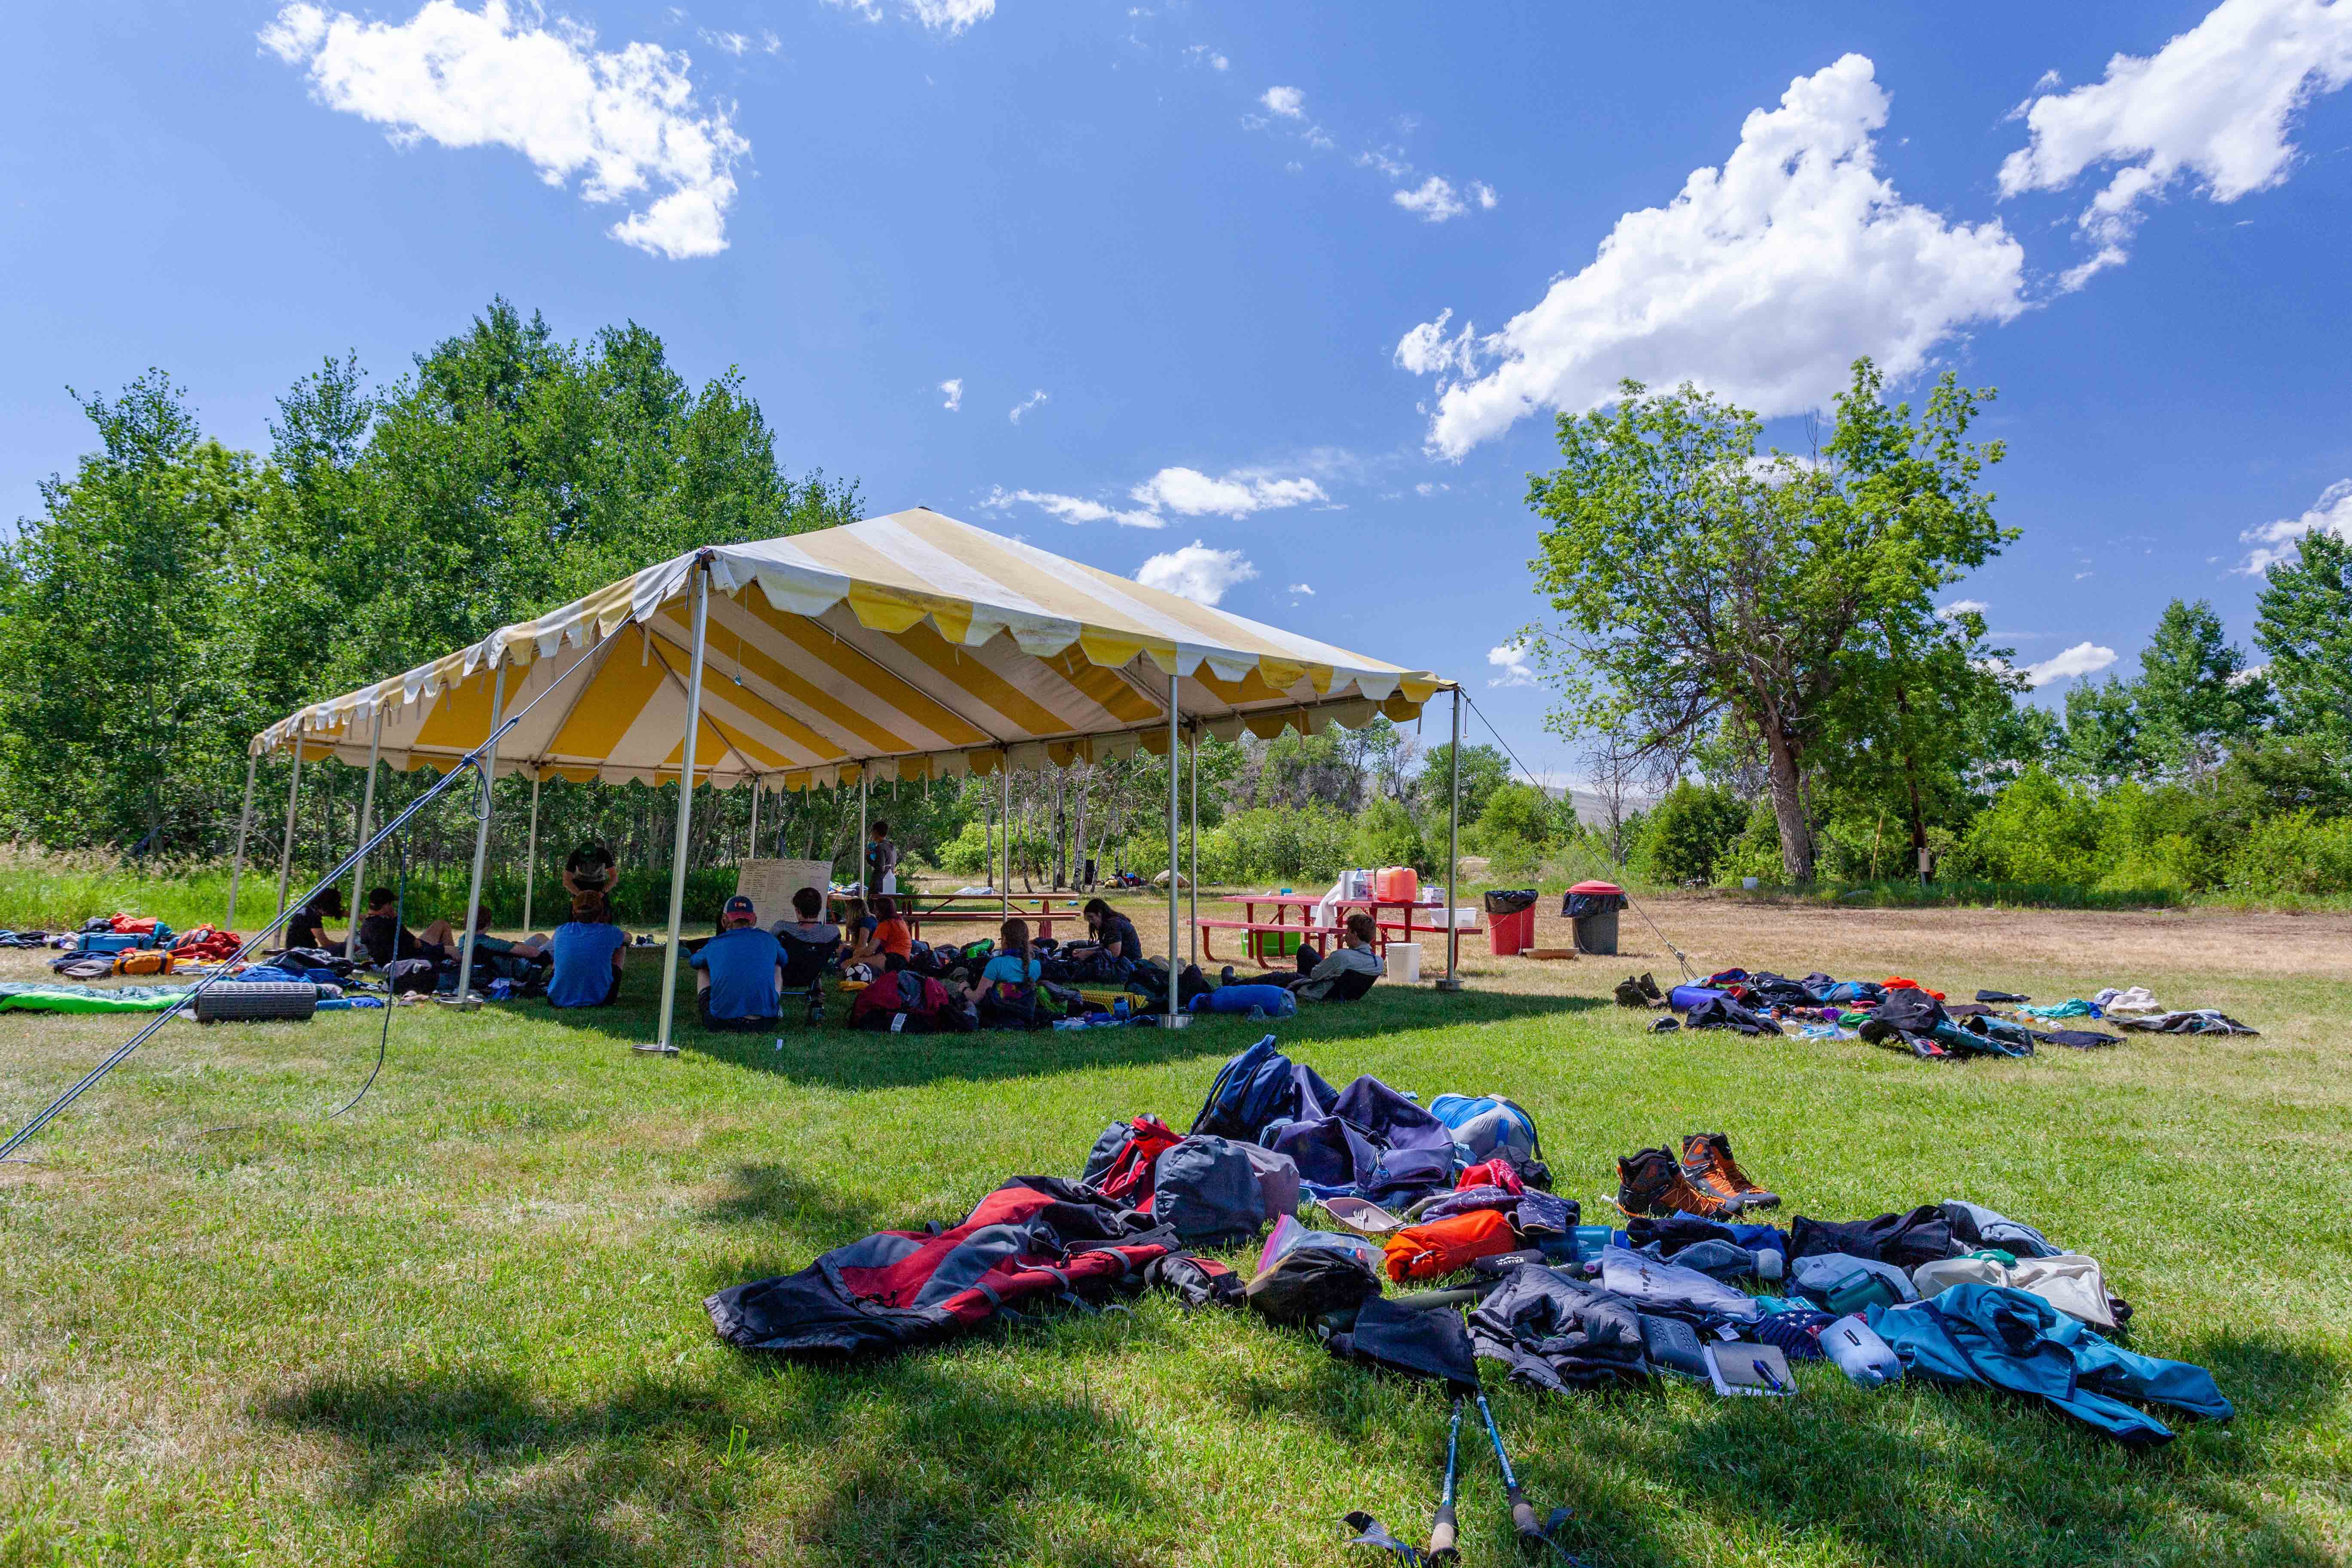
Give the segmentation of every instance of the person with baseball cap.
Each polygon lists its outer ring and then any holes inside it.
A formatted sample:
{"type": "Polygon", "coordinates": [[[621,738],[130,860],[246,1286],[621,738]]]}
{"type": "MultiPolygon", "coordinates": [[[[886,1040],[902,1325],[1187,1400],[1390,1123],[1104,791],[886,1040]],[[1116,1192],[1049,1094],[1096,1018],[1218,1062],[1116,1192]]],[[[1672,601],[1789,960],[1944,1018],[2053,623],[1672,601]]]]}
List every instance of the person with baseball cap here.
{"type": "Polygon", "coordinates": [[[785,955],[775,935],[760,928],[753,901],[740,893],[729,899],[722,910],[719,933],[688,956],[697,974],[698,1000],[704,1026],[714,1031],[753,1033],[769,1031],[779,1024],[781,986],[785,955]]]}

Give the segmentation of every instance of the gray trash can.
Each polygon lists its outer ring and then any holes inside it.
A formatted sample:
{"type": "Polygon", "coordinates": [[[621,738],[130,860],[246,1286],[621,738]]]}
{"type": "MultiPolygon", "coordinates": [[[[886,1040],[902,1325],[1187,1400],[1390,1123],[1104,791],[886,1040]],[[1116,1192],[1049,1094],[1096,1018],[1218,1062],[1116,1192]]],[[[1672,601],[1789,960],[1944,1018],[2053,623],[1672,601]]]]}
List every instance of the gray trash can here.
{"type": "Polygon", "coordinates": [[[1616,885],[1589,880],[1570,888],[1563,901],[1563,913],[1572,921],[1576,948],[1581,952],[1596,955],[1615,955],[1618,950],[1619,912],[1625,902],[1622,889],[1616,885]]]}

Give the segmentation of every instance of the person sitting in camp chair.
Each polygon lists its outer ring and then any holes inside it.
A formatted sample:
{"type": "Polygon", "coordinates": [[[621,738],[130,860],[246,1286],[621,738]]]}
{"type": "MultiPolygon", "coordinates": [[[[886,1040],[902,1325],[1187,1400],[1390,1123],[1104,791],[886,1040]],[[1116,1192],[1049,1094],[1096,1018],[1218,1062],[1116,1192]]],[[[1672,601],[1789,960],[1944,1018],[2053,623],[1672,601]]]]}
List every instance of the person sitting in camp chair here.
{"type": "Polygon", "coordinates": [[[843,955],[844,944],[841,929],[823,920],[824,897],[814,888],[803,887],[792,895],[797,921],[779,921],[771,930],[785,954],[782,984],[786,994],[806,992],[813,1023],[822,1015],[822,976],[843,955]]]}
{"type": "Polygon", "coordinates": [[[1377,926],[1371,914],[1359,911],[1347,916],[1344,925],[1347,941],[1324,957],[1303,948],[1298,958],[1298,973],[1288,975],[1272,973],[1244,983],[1282,985],[1301,1001],[1352,1001],[1361,998],[1385,972],[1384,963],[1376,952],[1377,926]]]}
{"type": "Polygon", "coordinates": [[[755,908],[751,898],[739,894],[728,899],[721,913],[721,931],[688,959],[697,973],[698,1001],[704,1027],[717,1031],[759,1033],[774,1029],[780,1023],[780,991],[786,958],[777,937],[758,926],[755,908]]]}

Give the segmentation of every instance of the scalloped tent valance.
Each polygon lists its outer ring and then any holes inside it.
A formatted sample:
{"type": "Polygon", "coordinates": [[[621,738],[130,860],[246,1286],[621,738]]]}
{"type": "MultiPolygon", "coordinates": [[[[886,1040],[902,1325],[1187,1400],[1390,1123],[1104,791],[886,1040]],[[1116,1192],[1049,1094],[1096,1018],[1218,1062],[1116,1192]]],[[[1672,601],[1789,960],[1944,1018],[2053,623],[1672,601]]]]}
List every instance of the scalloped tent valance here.
{"type": "Polygon", "coordinates": [[[1167,677],[1176,675],[1181,716],[1221,738],[1360,726],[1379,713],[1407,721],[1444,681],[1205,606],[919,508],[809,534],[708,549],[660,563],[583,599],[377,684],[300,709],[253,738],[253,755],[291,752],[365,766],[372,749],[394,767],[450,769],[489,734],[496,671],[506,670],[505,711],[511,715],[559,683],[499,744],[499,772],[606,782],[675,780],[682,754],[692,636],[688,597],[696,562],[709,563],[710,588],[696,780],[722,788],[754,779],[785,790],[874,779],[951,776],[1167,750],[1167,677]]]}

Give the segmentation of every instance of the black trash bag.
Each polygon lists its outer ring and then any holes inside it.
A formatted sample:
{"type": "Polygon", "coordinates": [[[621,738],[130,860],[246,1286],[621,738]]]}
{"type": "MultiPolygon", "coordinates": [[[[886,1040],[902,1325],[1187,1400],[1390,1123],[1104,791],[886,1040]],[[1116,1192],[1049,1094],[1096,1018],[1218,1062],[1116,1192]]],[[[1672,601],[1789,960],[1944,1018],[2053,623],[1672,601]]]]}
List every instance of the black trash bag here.
{"type": "Polygon", "coordinates": [[[1484,909],[1486,913],[1506,915],[1517,913],[1532,907],[1538,898],[1538,890],[1530,889],[1523,889],[1490,891],[1484,895],[1484,909]]]}
{"type": "Polygon", "coordinates": [[[1334,1357],[1419,1380],[1446,1384],[1450,1392],[1465,1394],[1475,1391],[1479,1382],[1473,1349],[1461,1313],[1451,1306],[1419,1311],[1383,1297],[1364,1301],[1350,1331],[1332,1334],[1325,1346],[1334,1357]]]}

